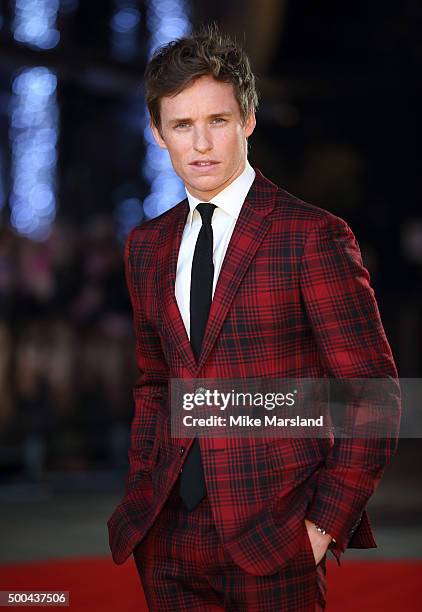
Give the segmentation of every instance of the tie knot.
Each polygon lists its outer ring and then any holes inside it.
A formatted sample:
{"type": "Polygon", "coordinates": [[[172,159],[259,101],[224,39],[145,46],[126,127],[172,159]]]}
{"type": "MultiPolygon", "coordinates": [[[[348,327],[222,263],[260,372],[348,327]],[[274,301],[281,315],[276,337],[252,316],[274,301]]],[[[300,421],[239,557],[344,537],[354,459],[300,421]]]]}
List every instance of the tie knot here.
{"type": "Polygon", "coordinates": [[[199,203],[196,208],[200,214],[202,219],[202,224],[205,225],[211,225],[211,222],[214,211],[216,207],[216,205],[212,203],[208,202],[206,203],[199,203]]]}

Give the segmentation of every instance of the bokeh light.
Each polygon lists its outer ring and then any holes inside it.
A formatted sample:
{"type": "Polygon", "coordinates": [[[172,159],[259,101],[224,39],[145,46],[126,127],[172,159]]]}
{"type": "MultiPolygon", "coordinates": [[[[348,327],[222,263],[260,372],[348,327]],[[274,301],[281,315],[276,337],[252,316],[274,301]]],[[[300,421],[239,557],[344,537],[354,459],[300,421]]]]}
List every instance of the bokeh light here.
{"type": "Polygon", "coordinates": [[[15,40],[21,43],[27,44],[32,47],[47,50],[56,47],[60,40],[60,34],[56,27],[56,19],[60,4],[59,0],[16,0],[15,5],[15,12],[12,24],[12,30],[15,40]]]}
{"type": "Polygon", "coordinates": [[[118,61],[129,61],[135,59],[138,54],[139,48],[139,26],[141,19],[141,14],[138,8],[136,0],[115,0],[115,9],[112,17],[110,21],[111,35],[111,53],[118,61]]]}
{"type": "Polygon", "coordinates": [[[9,134],[11,149],[12,186],[10,195],[11,223],[16,231],[34,240],[45,240],[50,235],[51,227],[56,215],[56,176],[58,129],[58,107],[56,98],[57,78],[52,71],[44,67],[36,67],[23,70],[13,79],[11,113],[9,134]]]}
{"type": "Polygon", "coordinates": [[[191,25],[188,16],[188,3],[183,0],[149,0],[148,5],[147,22],[147,26],[151,36],[149,47],[150,55],[154,52],[156,48],[170,41],[181,37],[190,31],[191,25]]]}

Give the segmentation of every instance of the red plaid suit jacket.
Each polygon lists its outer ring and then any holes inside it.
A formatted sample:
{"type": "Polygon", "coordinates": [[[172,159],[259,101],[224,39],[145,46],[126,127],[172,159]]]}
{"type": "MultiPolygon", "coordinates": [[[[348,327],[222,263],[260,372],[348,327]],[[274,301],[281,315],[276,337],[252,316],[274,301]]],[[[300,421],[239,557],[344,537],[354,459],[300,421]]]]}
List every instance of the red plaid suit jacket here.
{"type": "MultiPolygon", "coordinates": [[[[174,286],[179,247],[189,208],[186,199],[170,210],[132,230],[125,247],[126,276],[133,307],[137,362],[140,375],[134,389],[135,411],[132,424],[125,495],[108,522],[111,549],[115,563],[123,563],[150,528],[166,500],[180,472],[193,439],[172,439],[167,391],[169,378],[311,378],[324,376],[342,378],[397,378],[397,372],[357,243],[347,223],[327,211],[301,201],[269,181],[258,171],[238,218],[218,280],[198,364],[195,359],[175,299],[174,286]]],[[[384,445],[372,440],[282,439],[246,444],[233,440],[200,439],[208,495],[217,529],[227,551],[241,568],[256,575],[273,574],[289,561],[302,547],[305,517],[324,527],[338,541],[333,551],[338,560],[345,547],[376,547],[365,507],[396,447],[397,438],[384,440],[384,445]]]]}

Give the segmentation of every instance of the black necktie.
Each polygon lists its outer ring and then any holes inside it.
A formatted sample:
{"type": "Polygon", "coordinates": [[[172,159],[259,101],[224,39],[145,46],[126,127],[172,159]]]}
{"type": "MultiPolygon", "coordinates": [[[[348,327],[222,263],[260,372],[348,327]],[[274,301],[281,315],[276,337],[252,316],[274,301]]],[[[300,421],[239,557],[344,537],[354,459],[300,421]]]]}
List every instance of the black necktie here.
{"type": "MultiPolygon", "coordinates": [[[[204,334],[208,319],[212,298],[212,292],[214,272],[213,255],[213,234],[211,222],[215,207],[213,203],[199,203],[196,208],[202,217],[202,226],[198,236],[193,256],[190,292],[190,341],[195,357],[199,359],[204,334]]],[[[204,475],[199,443],[196,437],[185,461],[180,480],[180,497],[188,510],[193,510],[206,494],[204,475]]]]}

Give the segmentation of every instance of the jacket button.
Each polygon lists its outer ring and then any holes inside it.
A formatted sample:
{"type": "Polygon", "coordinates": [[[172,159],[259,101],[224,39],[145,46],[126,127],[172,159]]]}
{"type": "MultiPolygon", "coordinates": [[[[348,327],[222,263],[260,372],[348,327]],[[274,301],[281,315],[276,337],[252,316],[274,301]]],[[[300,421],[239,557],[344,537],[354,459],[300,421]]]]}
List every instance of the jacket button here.
{"type": "Polygon", "coordinates": [[[184,453],[185,449],[186,448],[182,447],[180,449],[180,455],[182,456],[184,453]]]}

